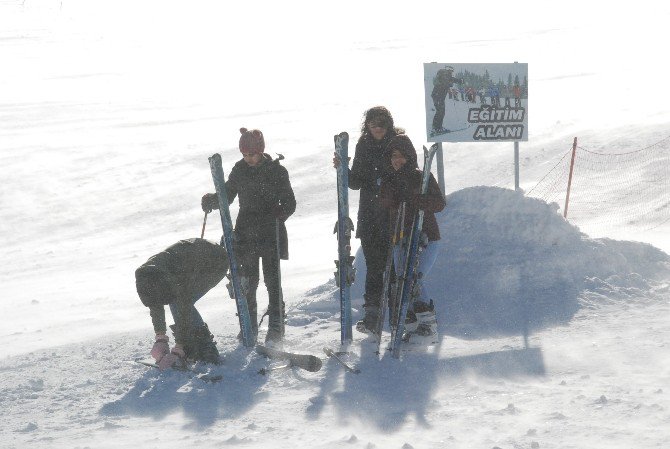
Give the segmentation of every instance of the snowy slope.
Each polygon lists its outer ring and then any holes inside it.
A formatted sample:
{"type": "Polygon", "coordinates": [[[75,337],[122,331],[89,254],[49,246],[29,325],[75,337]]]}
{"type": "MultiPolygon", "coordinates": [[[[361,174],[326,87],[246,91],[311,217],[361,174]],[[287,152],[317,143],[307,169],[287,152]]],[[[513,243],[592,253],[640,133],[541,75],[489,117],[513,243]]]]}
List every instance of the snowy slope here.
{"type": "MultiPolygon", "coordinates": [[[[444,156],[448,208],[438,217],[443,237],[440,256],[428,283],[438,307],[440,346],[404,354],[402,361],[372,353],[373,342],[357,334],[347,361],[362,371],[355,376],[326,358],[322,348],[339,346],[339,317],[333,278],[335,202],[332,135],[346,129],[356,141],[362,111],[375,104],[386,104],[417,146],[424,144],[423,62],[529,62],[530,141],[521,145],[521,187],[528,191],[558,162],[577,135],[584,146],[622,152],[641,149],[668,136],[670,114],[658,95],[639,94],[637,79],[658,87],[670,67],[649,42],[663,42],[669,8],[644,1],[635,8],[609,5],[605,22],[602,11],[570,0],[548,15],[546,6],[527,1],[507,10],[486,1],[476,19],[455,20],[453,7],[442,3],[364,3],[344,1],[332,6],[301,6],[301,16],[286,15],[296,5],[255,1],[239,3],[165,1],[4,0],[0,2],[0,220],[2,292],[0,338],[0,448],[224,447],[407,448],[654,448],[670,444],[670,323],[670,241],[667,226],[605,227],[600,216],[588,216],[577,227],[556,212],[562,206],[513,192],[512,144],[448,144],[444,156]],[[239,126],[262,128],[269,152],[284,153],[299,207],[288,223],[291,259],[282,265],[284,293],[288,306],[287,348],[323,357],[325,366],[316,374],[292,369],[258,375],[259,369],[275,365],[237,346],[234,305],[220,285],[198,303],[227,361],[220,367],[197,366],[198,372],[224,376],[213,384],[181,372],[160,373],[131,362],[147,356],[153,339],[148,314],[134,291],[133,272],[145,259],[181,238],[198,236],[202,225],[201,194],[213,190],[206,157],[219,151],[227,171],[239,157],[237,142],[239,126]],[[531,330],[527,348],[523,336],[526,326],[531,330]]],[[[664,197],[637,197],[625,189],[614,192],[623,204],[653,211],[664,197]]],[[[353,287],[355,318],[359,316],[365,267],[359,250],[356,261],[359,282],[353,287]]],[[[661,175],[667,147],[647,169],[644,176],[661,175]]],[[[205,237],[218,240],[220,223],[209,216],[205,237]]]]}

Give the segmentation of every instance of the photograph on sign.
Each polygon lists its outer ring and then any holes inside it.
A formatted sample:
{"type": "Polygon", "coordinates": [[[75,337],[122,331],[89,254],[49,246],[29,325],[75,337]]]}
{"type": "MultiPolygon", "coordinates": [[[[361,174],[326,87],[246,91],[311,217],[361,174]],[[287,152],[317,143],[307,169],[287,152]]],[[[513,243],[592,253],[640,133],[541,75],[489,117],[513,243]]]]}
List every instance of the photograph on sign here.
{"type": "Polygon", "coordinates": [[[528,141],[528,63],[487,63],[468,64],[446,63],[424,63],[424,75],[427,141],[434,142],[528,141]]]}

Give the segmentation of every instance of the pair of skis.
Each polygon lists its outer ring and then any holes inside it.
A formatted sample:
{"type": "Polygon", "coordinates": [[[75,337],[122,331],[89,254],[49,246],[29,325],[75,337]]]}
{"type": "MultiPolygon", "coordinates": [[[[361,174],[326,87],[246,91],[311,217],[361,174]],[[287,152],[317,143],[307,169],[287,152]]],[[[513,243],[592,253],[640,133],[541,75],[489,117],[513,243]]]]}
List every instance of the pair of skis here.
{"type": "Polygon", "coordinates": [[[348,177],[349,172],[348,161],[348,145],[349,137],[346,131],[334,136],[335,151],[339,159],[337,171],[338,218],[334,232],[337,236],[338,248],[338,258],[335,262],[336,266],[335,279],[339,289],[341,329],[341,344],[345,345],[353,341],[352,328],[352,320],[350,294],[350,286],[354,283],[355,273],[353,266],[354,257],[351,253],[351,237],[354,226],[349,214],[348,191],[349,186],[348,177]]]}
{"type": "MultiPolygon", "coordinates": [[[[390,298],[389,299],[393,264],[394,247],[404,240],[404,225],[406,209],[406,202],[401,202],[398,207],[393,233],[391,236],[388,248],[385,269],[383,274],[382,291],[382,295],[379,314],[373,333],[377,339],[376,346],[376,354],[380,353],[381,338],[386,316],[386,311],[389,306],[390,298]]],[[[395,302],[398,297],[396,290],[393,295],[394,301],[391,305],[391,310],[394,311],[397,309],[395,302]]],[[[396,286],[401,285],[397,281],[396,286]]],[[[391,320],[395,317],[395,312],[391,320]]]]}
{"type": "MultiPolygon", "coordinates": [[[[348,147],[349,138],[348,133],[342,132],[334,136],[335,153],[339,162],[337,166],[337,184],[338,216],[334,231],[336,235],[338,244],[338,259],[334,261],[336,266],[335,279],[339,290],[340,312],[340,330],[341,346],[346,347],[353,339],[350,288],[355,278],[355,270],[352,265],[355,257],[351,255],[351,238],[354,227],[353,222],[349,216],[348,189],[349,162],[348,147]]],[[[348,371],[358,375],[359,370],[348,365],[340,356],[347,354],[347,352],[336,352],[329,348],[324,348],[324,353],[329,357],[344,367],[348,371]]]]}
{"type": "MultiPolygon", "coordinates": [[[[396,288],[393,296],[394,300],[392,307],[393,314],[390,321],[391,333],[391,341],[389,347],[394,358],[400,358],[400,349],[405,328],[405,322],[409,308],[413,300],[413,292],[420,275],[417,271],[418,266],[424,215],[424,210],[420,209],[416,212],[409,235],[405,239],[404,232],[404,223],[407,204],[403,201],[398,208],[394,229],[389,246],[383,281],[382,297],[379,318],[374,332],[377,339],[377,353],[379,353],[385,315],[389,302],[390,282],[394,248],[398,245],[405,245],[404,262],[401,274],[396,280],[396,288]]],[[[427,193],[431,174],[431,167],[433,159],[438,149],[438,144],[434,143],[428,150],[424,145],[424,161],[420,191],[423,196],[427,193]]]]}
{"type": "Polygon", "coordinates": [[[234,239],[233,227],[230,212],[221,157],[217,152],[209,158],[209,162],[212,176],[218,199],[220,213],[223,231],[223,243],[228,256],[231,276],[231,282],[237,309],[243,345],[248,348],[255,347],[257,335],[253,331],[247,301],[241,283],[234,245],[233,243],[234,239]]]}

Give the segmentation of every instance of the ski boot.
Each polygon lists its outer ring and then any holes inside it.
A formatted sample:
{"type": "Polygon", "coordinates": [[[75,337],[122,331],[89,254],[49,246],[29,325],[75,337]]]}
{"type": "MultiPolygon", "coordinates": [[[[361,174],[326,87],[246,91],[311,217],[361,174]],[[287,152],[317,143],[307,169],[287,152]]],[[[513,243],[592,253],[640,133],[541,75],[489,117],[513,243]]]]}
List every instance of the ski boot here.
{"type": "Polygon", "coordinates": [[[363,319],[358,321],[356,324],[356,328],[359,332],[372,335],[374,332],[379,315],[379,306],[364,306],[365,312],[363,319]]]}
{"type": "Polygon", "coordinates": [[[191,354],[186,356],[195,361],[200,361],[217,365],[221,363],[221,359],[215,343],[213,334],[211,334],[206,323],[203,326],[194,330],[192,340],[191,354]]]}
{"type": "Polygon", "coordinates": [[[285,330],[285,325],[284,321],[280,319],[280,314],[272,312],[269,314],[269,318],[268,329],[265,338],[265,343],[272,347],[281,347],[284,336],[285,330]]]}
{"type": "Polygon", "coordinates": [[[413,343],[426,345],[438,343],[437,325],[436,314],[435,315],[433,300],[428,303],[418,301],[414,303],[414,309],[411,314],[408,311],[408,320],[406,320],[405,332],[403,336],[403,341],[413,343]],[[410,323],[407,322],[412,318],[410,323]]]}

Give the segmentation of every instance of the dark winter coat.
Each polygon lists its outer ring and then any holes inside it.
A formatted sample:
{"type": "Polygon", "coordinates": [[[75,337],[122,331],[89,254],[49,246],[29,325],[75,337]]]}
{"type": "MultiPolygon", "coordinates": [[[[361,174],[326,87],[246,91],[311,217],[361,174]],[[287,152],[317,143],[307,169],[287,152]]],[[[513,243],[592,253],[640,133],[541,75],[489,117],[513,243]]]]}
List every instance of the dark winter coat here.
{"type": "Polygon", "coordinates": [[[191,320],[191,305],[221,281],[229,267],[228,259],[225,249],[218,244],[202,239],[195,238],[182,240],[170,246],[163,251],[151,257],[135,271],[137,292],[143,304],[149,308],[155,332],[166,332],[166,327],[164,306],[173,303],[179,308],[183,323],[175,323],[178,329],[188,330],[191,320]]]}
{"type": "Polygon", "coordinates": [[[382,208],[379,196],[382,180],[391,173],[392,169],[389,163],[388,145],[392,137],[397,134],[399,130],[389,130],[381,141],[377,141],[369,134],[365,133],[359,139],[355,149],[355,153],[349,175],[349,188],[360,191],[359,205],[356,232],[356,237],[360,238],[367,233],[374,235],[387,232],[388,226],[388,212],[382,208]]]}
{"type": "Polygon", "coordinates": [[[442,211],[446,204],[444,197],[441,192],[438,184],[431,173],[426,195],[420,195],[421,189],[422,171],[409,164],[397,172],[386,178],[381,187],[381,203],[384,208],[391,211],[390,222],[395,223],[399,206],[402,201],[407,201],[405,216],[403,227],[405,235],[409,235],[413,222],[414,217],[418,210],[420,201],[424,212],[423,231],[430,241],[440,240],[440,234],[435,213],[442,211]]]}
{"type": "Polygon", "coordinates": [[[431,95],[433,99],[444,99],[448,92],[455,82],[461,84],[463,83],[462,79],[458,79],[453,77],[452,73],[444,69],[440,69],[437,73],[433,80],[433,89],[431,95]]]}
{"type": "Polygon", "coordinates": [[[287,171],[279,162],[279,158],[274,160],[268,154],[263,154],[262,164],[252,168],[242,159],[235,164],[226,182],[226,187],[229,204],[239,195],[239,210],[235,227],[236,249],[260,256],[267,255],[276,250],[276,221],[279,217],[279,238],[281,259],[288,259],[288,241],[286,227],[284,221],[295,212],[296,202],[287,171]]]}

